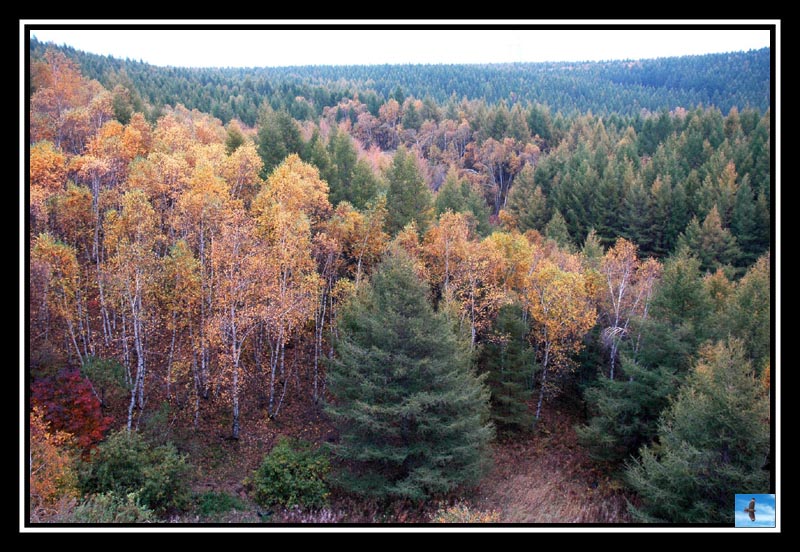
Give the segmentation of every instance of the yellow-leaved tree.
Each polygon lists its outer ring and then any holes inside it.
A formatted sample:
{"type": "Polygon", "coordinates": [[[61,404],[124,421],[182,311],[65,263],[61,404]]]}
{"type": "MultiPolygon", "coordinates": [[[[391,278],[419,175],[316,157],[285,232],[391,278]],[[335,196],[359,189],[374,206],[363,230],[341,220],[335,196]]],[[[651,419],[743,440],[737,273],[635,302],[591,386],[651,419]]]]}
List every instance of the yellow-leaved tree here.
{"type": "Polygon", "coordinates": [[[149,333],[153,330],[157,314],[153,300],[154,286],[160,266],[155,249],[162,239],[158,226],[158,216],[142,190],[130,190],[121,198],[121,209],[106,212],[106,225],[105,246],[108,253],[106,272],[110,281],[109,290],[123,317],[123,343],[126,348],[129,337],[127,333],[129,327],[131,331],[136,359],[136,370],[132,380],[131,398],[128,411],[127,429],[131,430],[134,408],[143,409],[145,402],[144,391],[146,371],[146,358],[145,343],[149,333]]]}
{"type": "Polygon", "coordinates": [[[31,288],[32,300],[32,320],[36,320],[43,332],[45,341],[51,340],[52,322],[60,322],[64,325],[79,362],[83,361],[83,355],[79,346],[76,328],[78,317],[76,297],[79,290],[80,271],[74,247],[57,241],[50,234],[40,234],[34,242],[31,254],[31,280],[33,284],[31,288]]]}
{"type": "Polygon", "coordinates": [[[594,325],[596,318],[596,312],[587,292],[584,276],[578,272],[569,272],[561,269],[549,260],[545,259],[538,264],[527,280],[523,301],[531,316],[533,327],[532,337],[538,350],[538,360],[541,367],[540,389],[536,413],[537,421],[540,416],[543,400],[546,394],[552,391],[552,386],[548,382],[548,375],[553,372],[558,372],[571,369],[572,365],[571,355],[579,352],[583,345],[582,338],[594,325]]]}
{"type": "MultiPolygon", "coordinates": [[[[654,284],[661,272],[661,264],[652,259],[640,261],[637,256],[637,247],[626,239],[620,237],[613,247],[609,249],[600,261],[600,272],[605,284],[606,292],[600,302],[600,308],[605,320],[605,327],[603,331],[603,340],[609,351],[610,360],[609,379],[614,379],[619,346],[628,335],[630,322],[635,315],[646,320],[654,284]]],[[[638,347],[638,339],[634,348],[638,347]]]]}
{"type": "Polygon", "coordinates": [[[313,318],[323,282],[317,273],[312,251],[312,233],[331,212],[331,206],[328,200],[328,185],[320,178],[318,170],[293,154],[289,156],[271,174],[258,196],[253,200],[252,209],[259,238],[264,241],[264,250],[268,260],[261,276],[264,283],[264,302],[260,312],[270,347],[268,412],[270,417],[278,416],[290,377],[286,372],[285,345],[305,322],[313,318]],[[280,396],[275,393],[278,376],[284,381],[280,396]]]}
{"type": "Polygon", "coordinates": [[[212,313],[208,320],[210,341],[220,352],[221,376],[226,383],[229,377],[233,419],[231,437],[238,440],[240,431],[240,384],[242,367],[242,353],[245,342],[259,326],[267,296],[266,286],[271,275],[267,271],[269,267],[269,260],[263,245],[256,239],[253,221],[242,208],[234,208],[227,214],[219,236],[212,243],[210,256],[215,292],[212,313]]]}

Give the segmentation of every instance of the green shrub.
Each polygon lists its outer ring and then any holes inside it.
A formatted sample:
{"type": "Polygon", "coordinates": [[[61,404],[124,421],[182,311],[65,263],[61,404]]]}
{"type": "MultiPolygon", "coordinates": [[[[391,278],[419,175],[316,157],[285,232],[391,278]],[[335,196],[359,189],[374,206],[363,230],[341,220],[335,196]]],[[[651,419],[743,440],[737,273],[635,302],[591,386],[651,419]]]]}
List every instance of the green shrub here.
{"type": "Polygon", "coordinates": [[[172,443],[167,443],[151,450],[150,461],[143,471],[144,475],[144,483],[142,489],[142,500],[156,511],[161,512],[171,509],[183,509],[189,504],[189,496],[186,478],[189,467],[186,463],[185,456],[180,454],[172,443]]]}
{"type": "Polygon", "coordinates": [[[153,448],[136,432],[127,433],[124,429],[113,434],[94,451],[88,463],[83,466],[80,475],[80,487],[84,493],[100,493],[113,492],[120,496],[139,491],[142,503],[159,514],[171,509],[183,509],[188,501],[188,493],[185,476],[189,468],[185,461],[185,457],[179,454],[173,444],[169,443],[153,448]]]}
{"type": "Polygon", "coordinates": [[[115,398],[120,396],[129,388],[125,380],[125,367],[115,359],[111,358],[104,358],[89,356],[84,359],[80,369],[81,375],[88,378],[92,383],[95,390],[99,395],[100,402],[105,405],[108,398],[115,398]]]}
{"type": "Polygon", "coordinates": [[[327,487],[326,478],[330,470],[329,461],[325,454],[312,448],[308,443],[292,442],[282,437],[268,454],[264,458],[261,465],[255,472],[253,478],[253,498],[261,506],[281,505],[287,507],[302,506],[314,508],[322,507],[326,502],[329,492],[327,487]]]}
{"type": "Polygon", "coordinates": [[[106,493],[92,495],[77,506],[68,521],[75,523],[145,523],[154,521],[154,512],[142,504],[140,495],[136,492],[120,495],[111,491],[106,493]]]}
{"type": "Polygon", "coordinates": [[[226,513],[232,510],[236,510],[243,511],[248,509],[248,505],[239,498],[224,492],[214,492],[210,491],[202,494],[197,497],[197,512],[204,517],[208,517],[226,513]]]}

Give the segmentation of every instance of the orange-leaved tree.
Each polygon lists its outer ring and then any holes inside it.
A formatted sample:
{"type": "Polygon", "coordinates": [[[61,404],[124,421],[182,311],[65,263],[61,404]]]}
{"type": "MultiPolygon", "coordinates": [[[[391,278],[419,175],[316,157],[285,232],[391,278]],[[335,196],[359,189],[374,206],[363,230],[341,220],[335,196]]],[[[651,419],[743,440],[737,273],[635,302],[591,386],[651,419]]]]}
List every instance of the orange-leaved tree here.
{"type": "Polygon", "coordinates": [[[74,467],[74,460],[69,450],[72,439],[71,434],[58,430],[53,430],[44,418],[44,413],[40,407],[34,406],[30,414],[30,448],[28,461],[30,488],[30,522],[42,521],[57,512],[60,500],[78,497],[77,478],[74,467]]]}

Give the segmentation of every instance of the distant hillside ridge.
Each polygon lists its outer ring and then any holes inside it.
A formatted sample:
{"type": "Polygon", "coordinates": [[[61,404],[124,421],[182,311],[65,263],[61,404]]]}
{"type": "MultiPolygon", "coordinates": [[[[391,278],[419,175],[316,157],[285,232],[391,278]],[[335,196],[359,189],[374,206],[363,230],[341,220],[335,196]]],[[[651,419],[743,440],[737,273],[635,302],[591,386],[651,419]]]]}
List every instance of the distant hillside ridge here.
{"type": "MultiPolygon", "coordinates": [[[[735,106],[740,110],[749,107],[764,112],[770,107],[770,48],[740,52],[652,59],[596,62],[553,62],[457,65],[371,65],[238,68],[201,68],[161,67],[138,61],[86,53],[67,46],[58,48],[78,63],[83,74],[110,88],[120,83],[139,95],[142,102],[157,110],[162,106],[180,104],[212,114],[226,123],[234,117],[251,126],[257,121],[259,108],[265,100],[276,109],[283,109],[299,120],[317,118],[325,107],[334,106],[343,98],[357,96],[376,116],[381,105],[391,98],[401,101],[409,96],[431,100],[439,104],[456,104],[463,99],[484,99],[488,104],[526,102],[547,105],[552,112],[636,115],[645,110],[653,112],[680,107],[715,106],[724,114],[735,106]]],[[[50,44],[32,38],[30,44],[31,60],[39,59],[50,44]]]]}

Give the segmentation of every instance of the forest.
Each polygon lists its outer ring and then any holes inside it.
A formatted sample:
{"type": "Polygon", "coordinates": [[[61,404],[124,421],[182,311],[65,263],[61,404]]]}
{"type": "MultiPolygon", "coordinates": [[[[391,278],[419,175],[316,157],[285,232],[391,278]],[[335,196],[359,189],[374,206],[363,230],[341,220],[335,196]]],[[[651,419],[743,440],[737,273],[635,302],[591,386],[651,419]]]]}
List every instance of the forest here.
{"type": "Polygon", "coordinates": [[[733,524],[732,494],[771,492],[772,228],[770,50],[622,62],[485,65],[304,67],[236,69],[163,68],[31,41],[28,96],[27,325],[26,375],[29,445],[28,522],[40,523],[620,523],[733,524]]]}

